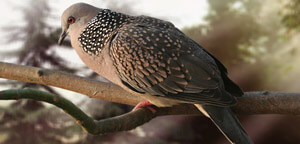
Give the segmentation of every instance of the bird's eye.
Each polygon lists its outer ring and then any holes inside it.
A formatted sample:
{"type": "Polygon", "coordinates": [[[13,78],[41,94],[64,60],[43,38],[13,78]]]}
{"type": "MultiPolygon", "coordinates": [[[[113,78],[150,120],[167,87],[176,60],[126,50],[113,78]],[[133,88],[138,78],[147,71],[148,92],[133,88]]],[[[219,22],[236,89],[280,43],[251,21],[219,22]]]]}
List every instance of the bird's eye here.
{"type": "Polygon", "coordinates": [[[69,23],[67,24],[71,24],[75,23],[75,18],[71,16],[70,16],[67,21],[69,23]]]}

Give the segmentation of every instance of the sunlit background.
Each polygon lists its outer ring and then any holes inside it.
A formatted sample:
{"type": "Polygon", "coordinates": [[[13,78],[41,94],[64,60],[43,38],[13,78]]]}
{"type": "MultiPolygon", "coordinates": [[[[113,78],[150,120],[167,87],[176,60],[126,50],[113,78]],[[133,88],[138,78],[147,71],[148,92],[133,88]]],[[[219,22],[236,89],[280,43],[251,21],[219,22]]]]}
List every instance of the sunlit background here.
{"type": "MultiPolygon", "coordinates": [[[[228,68],[229,76],[245,91],[257,91],[266,90],[299,92],[298,88],[300,69],[300,55],[299,51],[300,39],[300,0],[294,0],[160,0],[87,0],[83,2],[89,3],[98,7],[107,8],[133,15],[148,15],[170,21],[213,54],[228,68]]],[[[78,144],[106,143],[119,144],[125,143],[136,144],[143,143],[148,144],[179,144],[183,143],[192,144],[205,143],[222,144],[227,142],[223,135],[216,128],[209,119],[199,116],[168,116],[157,118],[146,124],[131,131],[98,136],[92,136],[85,133],[69,115],[54,107],[39,102],[27,100],[20,100],[16,101],[0,101],[0,143],[7,144],[51,144],[55,143],[78,144]]],[[[25,0],[21,1],[13,0],[9,1],[0,0],[0,61],[45,68],[50,68],[100,80],[104,80],[84,66],[68,43],[61,47],[56,44],[60,30],[60,16],[64,9],[71,5],[81,1],[77,0],[25,0]]],[[[267,115],[257,115],[255,116],[241,116],[240,119],[244,127],[255,143],[260,144],[272,143],[277,144],[300,143],[300,118],[293,116],[267,115]]],[[[64,96],[71,100],[86,112],[96,119],[101,119],[118,115],[130,111],[132,107],[93,99],[88,99],[82,95],[57,88],[14,81],[0,79],[0,90],[15,88],[37,88],[64,96]]]]}

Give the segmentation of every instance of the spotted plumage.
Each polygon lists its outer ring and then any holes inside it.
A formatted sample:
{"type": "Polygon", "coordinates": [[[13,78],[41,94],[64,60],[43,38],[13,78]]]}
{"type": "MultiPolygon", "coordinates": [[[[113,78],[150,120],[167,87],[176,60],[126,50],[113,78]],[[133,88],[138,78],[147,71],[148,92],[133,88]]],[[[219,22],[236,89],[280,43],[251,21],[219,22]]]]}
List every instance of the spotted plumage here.
{"type": "Polygon", "coordinates": [[[138,16],[136,17],[130,16],[105,9],[99,13],[96,17],[91,20],[83,31],[79,38],[82,49],[87,53],[93,55],[100,55],[103,48],[108,47],[115,67],[120,78],[124,84],[134,91],[141,93],[146,93],[155,96],[166,97],[192,103],[208,103],[222,106],[226,106],[235,104],[235,98],[222,89],[224,89],[223,80],[221,74],[227,71],[220,71],[217,65],[218,61],[216,62],[203,48],[187,37],[175,27],[172,23],[154,18],[145,16],[138,16]],[[193,74],[194,72],[198,75],[193,74]]]}
{"type": "Polygon", "coordinates": [[[111,37],[115,32],[116,29],[122,26],[123,23],[129,20],[129,16],[114,12],[111,11],[107,9],[105,9],[102,11],[88,23],[86,27],[78,39],[80,41],[82,49],[87,53],[91,55],[98,55],[100,54],[102,49],[109,41],[111,37]]]}

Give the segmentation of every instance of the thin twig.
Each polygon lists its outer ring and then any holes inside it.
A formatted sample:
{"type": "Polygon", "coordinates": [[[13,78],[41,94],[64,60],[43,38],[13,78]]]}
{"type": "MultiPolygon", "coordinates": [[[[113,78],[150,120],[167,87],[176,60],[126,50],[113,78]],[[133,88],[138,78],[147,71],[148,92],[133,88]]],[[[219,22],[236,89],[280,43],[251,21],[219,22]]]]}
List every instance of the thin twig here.
{"type": "Polygon", "coordinates": [[[114,132],[119,131],[130,130],[152,119],[156,115],[151,114],[152,112],[147,109],[139,109],[133,112],[128,113],[123,115],[111,118],[98,121],[94,120],[86,114],[70,101],[60,96],[50,93],[33,89],[17,89],[15,90],[8,90],[0,91],[0,100],[12,100],[25,99],[29,99],[46,102],[54,105],[60,108],[70,115],[76,120],[77,124],[81,125],[87,132],[91,134],[96,135],[114,132]],[[145,115],[149,117],[142,117],[143,114],[147,114],[145,115]]]}

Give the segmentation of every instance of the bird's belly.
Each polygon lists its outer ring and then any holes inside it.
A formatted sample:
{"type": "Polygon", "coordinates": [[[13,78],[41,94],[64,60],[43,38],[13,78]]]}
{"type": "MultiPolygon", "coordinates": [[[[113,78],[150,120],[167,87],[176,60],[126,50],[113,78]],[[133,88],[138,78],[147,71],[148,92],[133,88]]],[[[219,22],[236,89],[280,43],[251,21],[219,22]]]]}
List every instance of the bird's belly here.
{"type": "Polygon", "coordinates": [[[110,57],[108,49],[103,49],[102,53],[98,56],[92,56],[86,53],[81,49],[75,49],[78,54],[84,63],[91,69],[97,73],[111,82],[122,87],[122,88],[136,96],[140,96],[144,99],[149,101],[151,103],[158,107],[170,107],[178,104],[183,102],[179,102],[181,101],[165,98],[163,97],[153,96],[146,94],[141,94],[134,91],[133,91],[123,84],[118,74],[117,73],[112,60],[110,57]]]}
{"type": "Polygon", "coordinates": [[[146,100],[147,100],[154,105],[158,107],[169,107],[180,104],[181,103],[185,103],[178,100],[175,100],[167,98],[155,96],[153,96],[146,94],[142,94],[141,96],[146,100]]]}

